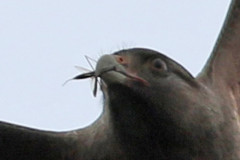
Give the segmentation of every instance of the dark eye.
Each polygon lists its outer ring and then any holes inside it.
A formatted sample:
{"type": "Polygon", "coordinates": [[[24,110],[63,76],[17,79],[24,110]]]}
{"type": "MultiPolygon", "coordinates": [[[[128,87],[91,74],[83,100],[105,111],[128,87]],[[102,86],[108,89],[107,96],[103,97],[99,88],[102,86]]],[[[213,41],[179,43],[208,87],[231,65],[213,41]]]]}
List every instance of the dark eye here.
{"type": "Polygon", "coordinates": [[[153,67],[158,70],[167,70],[167,67],[165,62],[158,58],[158,59],[153,60],[153,67]]]}

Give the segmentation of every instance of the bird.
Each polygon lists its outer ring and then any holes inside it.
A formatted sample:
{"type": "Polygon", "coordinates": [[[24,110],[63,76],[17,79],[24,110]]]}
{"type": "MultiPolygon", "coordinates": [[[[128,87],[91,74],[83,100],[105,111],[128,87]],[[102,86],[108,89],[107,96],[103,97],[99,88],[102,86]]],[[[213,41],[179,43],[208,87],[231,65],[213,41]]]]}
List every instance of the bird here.
{"type": "Polygon", "coordinates": [[[62,132],[44,131],[0,121],[0,160],[7,160],[149,160],[240,160],[240,42],[240,0],[232,0],[228,13],[214,48],[206,64],[200,73],[195,77],[176,61],[156,51],[145,48],[135,48],[125,49],[109,54],[103,55],[97,62],[95,70],[72,78],[76,80],[92,77],[100,80],[99,84],[103,93],[104,105],[102,115],[94,122],[85,128],[62,132]]]}

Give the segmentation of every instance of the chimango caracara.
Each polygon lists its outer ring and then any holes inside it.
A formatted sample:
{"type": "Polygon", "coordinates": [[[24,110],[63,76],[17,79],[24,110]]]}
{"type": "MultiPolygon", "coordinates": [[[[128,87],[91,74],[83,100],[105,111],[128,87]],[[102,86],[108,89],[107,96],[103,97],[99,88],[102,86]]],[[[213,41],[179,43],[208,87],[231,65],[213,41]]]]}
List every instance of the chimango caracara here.
{"type": "Polygon", "coordinates": [[[95,71],[77,76],[75,79],[91,77],[98,79],[104,96],[104,110],[100,118],[91,125],[82,129],[66,132],[51,132],[37,130],[6,123],[0,121],[0,160],[240,160],[240,121],[239,117],[240,97],[240,0],[233,0],[222,30],[214,49],[207,63],[202,71],[197,77],[193,77],[186,69],[171,59],[153,50],[137,48],[122,50],[112,54],[102,56],[98,61],[95,71]]]}

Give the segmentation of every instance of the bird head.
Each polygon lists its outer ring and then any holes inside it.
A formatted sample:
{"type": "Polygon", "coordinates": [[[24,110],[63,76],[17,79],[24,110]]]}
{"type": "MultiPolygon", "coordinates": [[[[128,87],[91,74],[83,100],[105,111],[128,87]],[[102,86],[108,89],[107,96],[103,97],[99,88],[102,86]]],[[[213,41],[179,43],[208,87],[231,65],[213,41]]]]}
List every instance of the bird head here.
{"type": "MultiPolygon", "coordinates": [[[[135,49],[122,50],[109,55],[103,55],[98,61],[95,72],[95,75],[101,78],[102,82],[102,89],[105,95],[112,91],[116,94],[121,94],[120,91],[123,90],[130,90],[129,94],[133,94],[142,98],[151,103],[156,104],[156,106],[161,105],[157,103],[165,104],[171,101],[175,101],[179,99],[179,95],[182,98],[189,98],[189,95],[185,97],[183,93],[187,94],[192,94],[191,92],[196,88],[198,88],[198,84],[193,76],[185,69],[179,64],[173,60],[169,58],[158,52],[152,50],[140,48],[133,48],[135,49]],[[116,87],[119,89],[111,90],[116,87]]],[[[127,95],[122,95],[123,98],[127,95]]]]}
{"type": "Polygon", "coordinates": [[[218,133],[218,129],[212,128],[218,128],[221,120],[220,116],[221,112],[214,108],[217,104],[214,100],[212,92],[202,85],[183,67],[175,61],[160,53],[152,50],[140,48],[132,48],[134,49],[121,50],[112,54],[102,56],[98,61],[94,72],[90,72],[76,77],[76,79],[86,78],[93,76],[101,79],[100,85],[104,96],[104,107],[108,112],[107,116],[116,135],[121,143],[128,143],[130,150],[138,146],[141,152],[145,150],[146,146],[152,146],[153,150],[145,154],[150,155],[158,152],[159,147],[164,152],[177,148],[186,155],[188,151],[194,154],[200,150],[197,146],[200,144],[202,139],[214,139],[218,133]]]}

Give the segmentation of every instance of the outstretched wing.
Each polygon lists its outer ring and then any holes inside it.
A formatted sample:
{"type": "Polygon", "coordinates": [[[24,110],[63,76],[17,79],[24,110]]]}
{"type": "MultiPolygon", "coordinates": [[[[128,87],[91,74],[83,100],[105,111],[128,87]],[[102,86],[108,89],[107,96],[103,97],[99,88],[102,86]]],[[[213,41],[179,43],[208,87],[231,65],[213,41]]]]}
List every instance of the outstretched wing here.
{"type": "Polygon", "coordinates": [[[221,96],[226,98],[238,111],[240,114],[240,0],[232,0],[227,16],[220,34],[214,48],[212,53],[207,63],[202,71],[197,78],[200,81],[221,95],[221,96]]]}
{"type": "Polygon", "coordinates": [[[72,137],[66,135],[62,133],[49,132],[37,130],[32,129],[2,122],[0,122],[0,159],[3,160],[65,160],[69,159],[74,160],[75,155],[74,151],[76,146],[72,137]]]}

